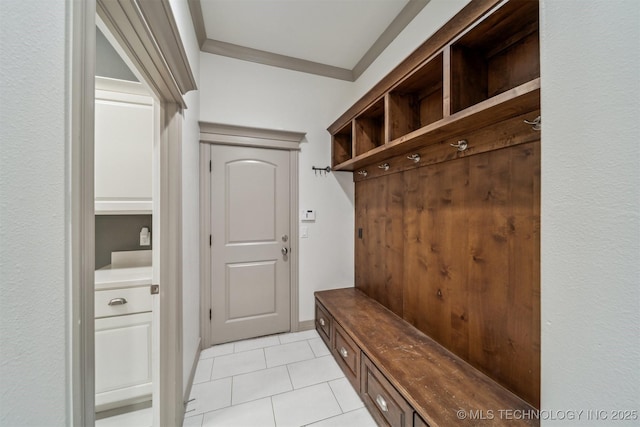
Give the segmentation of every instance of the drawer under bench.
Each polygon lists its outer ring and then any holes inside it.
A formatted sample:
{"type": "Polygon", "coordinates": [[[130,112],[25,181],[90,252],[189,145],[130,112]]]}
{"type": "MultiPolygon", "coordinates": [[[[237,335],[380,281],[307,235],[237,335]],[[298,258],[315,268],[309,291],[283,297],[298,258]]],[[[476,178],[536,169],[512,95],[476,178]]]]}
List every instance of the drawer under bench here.
{"type": "Polygon", "coordinates": [[[316,292],[316,328],[331,350],[333,355],[349,380],[354,386],[370,412],[379,425],[396,427],[508,425],[539,425],[539,421],[535,419],[536,409],[458,357],[393,313],[355,288],[347,288],[316,292]],[[522,414],[502,418],[501,414],[522,414]]]}

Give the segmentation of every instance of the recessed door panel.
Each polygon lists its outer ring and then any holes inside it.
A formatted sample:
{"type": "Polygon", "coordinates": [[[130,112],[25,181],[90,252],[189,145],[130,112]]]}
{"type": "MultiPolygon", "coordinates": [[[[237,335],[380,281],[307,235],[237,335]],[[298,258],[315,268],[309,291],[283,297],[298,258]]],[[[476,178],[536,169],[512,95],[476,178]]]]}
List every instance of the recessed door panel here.
{"type": "Polygon", "coordinates": [[[239,263],[227,265],[226,286],[228,301],[228,321],[237,321],[253,317],[262,317],[276,314],[276,303],[275,298],[277,293],[276,280],[276,260],[262,262],[248,263],[239,263]]]}
{"type": "Polygon", "coordinates": [[[277,165],[257,160],[240,160],[229,162],[226,166],[226,200],[228,224],[227,231],[227,240],[228,244],[253,242],[276,241],[276,210],[277,195],[276,191],[277,165]]]}

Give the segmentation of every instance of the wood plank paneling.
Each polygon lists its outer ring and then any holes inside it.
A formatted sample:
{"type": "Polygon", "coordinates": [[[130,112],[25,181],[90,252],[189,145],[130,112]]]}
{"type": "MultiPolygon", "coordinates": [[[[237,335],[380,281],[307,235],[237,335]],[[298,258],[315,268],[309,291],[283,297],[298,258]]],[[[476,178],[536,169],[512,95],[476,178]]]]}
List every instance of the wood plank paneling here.
{"type": "Polygon", "coordinates": [[[356,286],[452,351],[535,406],[539,407],[540,361],[539,251],[540,141],[534,141],[362,181],[356,183],[356,208],[357,224],[364,224],[364,240],[356,238],[356,286]],[[402,227],[403,242],[395,241],[398,225],[402,227]],[[403,310],[399,311],[397,300],[400,296],[403,310]]]}
{"type": "Polygon", "coordinates": [[[356,256],[355,265],[356,285],[367,295],[379,301],[395,313],[402,317],[403,307],[403,252],[404,248],[403,239],[403,195],[404,187],[401,174],[387,176],[382,179],[363,182],[357,184],[356,195],[356,256]],[[360,238],[360,229],[362,234],[360,238]]]}

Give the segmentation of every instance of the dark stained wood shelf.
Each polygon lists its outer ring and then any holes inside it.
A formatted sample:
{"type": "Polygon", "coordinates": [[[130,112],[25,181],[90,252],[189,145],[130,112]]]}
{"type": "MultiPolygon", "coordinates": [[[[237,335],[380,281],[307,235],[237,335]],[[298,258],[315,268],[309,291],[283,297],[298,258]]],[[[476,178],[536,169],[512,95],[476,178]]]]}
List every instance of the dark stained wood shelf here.
{"type": "Polygon", "coordinates": [[[418,148],[437,143],[445,139],[464,134],[520,115],[539,108],[540,102],[540,77],[536,79],[500,94],[426,126],[355,157],[335,165],[333,169],[339,171],[354,171],[364,166],[373,164],[398,155],[408,153],[418,148]]]}
{"type": "Polygon", "coordinates": [[[509,415],[519,414],[519,418],[536,417],[536,410],[517,396],[504,388],[387,309],[355,288],[347,288],[316,292],[315,296],[341,328],[346,331],[363,352],[423,419],[432,427],[440,426],[523,425],[540,425],[536,419],[509,419],[509,415]],[[459,416],[457,411],[464,411],[466,418],[459,416]],[[485,419],[479,419],[481,414],[485,419]]]}

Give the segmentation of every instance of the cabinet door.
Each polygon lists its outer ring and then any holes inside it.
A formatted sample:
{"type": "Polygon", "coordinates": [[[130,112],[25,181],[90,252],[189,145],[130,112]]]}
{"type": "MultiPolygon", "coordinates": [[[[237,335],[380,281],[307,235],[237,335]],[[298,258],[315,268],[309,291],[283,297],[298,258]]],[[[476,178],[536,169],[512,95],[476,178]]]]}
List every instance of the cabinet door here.
{"type": "Polygon", "coordinates": [[[95,194],[97,211],[108,210],[137,210],[143,208],[151,209],[152,191],[153,113],[152,98],[106,91],[98,91],[96,95],[95,111],[95,194]]]}
{"type": "Polygon", "coordinates": [[[118,406],[122,404],[133,403],[150,399],[152,390],[151,385],[152,378],[151,359],[152,313],[148,312],[138,314],[99,319],[95,320],[95,370],[96,410],[103,410],[118,406]]]}

